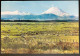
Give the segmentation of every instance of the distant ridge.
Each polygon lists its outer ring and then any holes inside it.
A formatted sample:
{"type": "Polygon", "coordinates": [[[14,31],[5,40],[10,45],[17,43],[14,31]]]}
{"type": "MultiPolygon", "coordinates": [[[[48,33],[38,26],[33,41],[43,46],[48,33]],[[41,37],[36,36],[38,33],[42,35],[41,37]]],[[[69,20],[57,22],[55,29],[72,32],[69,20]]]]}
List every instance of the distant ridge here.
{"type": "Polygon", "coordinates": [[[18,11],[11,12],[7,11],[6,14],[4,11],[2,15],[1,13],[1,20],[19,20],[17,21],[24,20],[28,20],[32,21],[30,20],[34,21],[32,20],[38,21],[36,20],[40,21],[44,20],[44,21],[48,20],[48,21],[52,20],[50,21],[57,20],[57,21],[61,20],[59,21],[64,20],[62,21],[70,20],[74,20],[72,21],[77,20],[78,20],[78,17],[74,16],[75,15],[70,15],[62,10],[56,7],[52,7],[50,8],[46,11],[39,15],[37,15],[29,13],[22,12],[22,13],[18,11]],[[8,15],[8,13],[9,13],[9,14],[8,15]],[[4,15],[3,16],[3,14],[4,14],[4,15]]]}

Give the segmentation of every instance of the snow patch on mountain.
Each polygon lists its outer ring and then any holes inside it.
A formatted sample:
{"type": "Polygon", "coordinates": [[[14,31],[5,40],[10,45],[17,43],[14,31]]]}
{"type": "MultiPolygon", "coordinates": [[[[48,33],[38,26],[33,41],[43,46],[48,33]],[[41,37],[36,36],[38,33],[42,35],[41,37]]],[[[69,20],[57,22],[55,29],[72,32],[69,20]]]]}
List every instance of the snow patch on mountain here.
{"type": "Polygon", "coordinates": [[[17,11],[7,11],[1,12],[1,15],[30,15],[32,13],[20,12],[16,10],[17,11]]]}
{"type": "Polygon", "coordinates": [[[41,14],[54,14],[60,16],[70,16],[68,15],[70,14],[66,13],[60,9],[56,7],[52,7],[50,8],[46,11],[41,14]]]}

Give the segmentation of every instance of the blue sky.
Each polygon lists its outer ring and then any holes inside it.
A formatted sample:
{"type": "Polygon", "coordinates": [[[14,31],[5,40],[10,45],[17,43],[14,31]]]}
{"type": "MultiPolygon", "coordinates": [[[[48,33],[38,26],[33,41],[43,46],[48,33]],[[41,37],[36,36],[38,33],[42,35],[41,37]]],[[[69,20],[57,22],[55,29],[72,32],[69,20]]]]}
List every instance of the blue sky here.
{"type": "Polygon", "coordinates": [[[29,12],[35,14],[40,14],[48,9],[53,6],[57,7],[61,9],[67,13],[71,14],[72,15],[76,15],[77,16],[79,12],[78,9],[79,5],[78,7],[78,1],[2,1],[1,4],[1,12],[8,11],[16,11],[17,10],[23,12],[29,12]]]}

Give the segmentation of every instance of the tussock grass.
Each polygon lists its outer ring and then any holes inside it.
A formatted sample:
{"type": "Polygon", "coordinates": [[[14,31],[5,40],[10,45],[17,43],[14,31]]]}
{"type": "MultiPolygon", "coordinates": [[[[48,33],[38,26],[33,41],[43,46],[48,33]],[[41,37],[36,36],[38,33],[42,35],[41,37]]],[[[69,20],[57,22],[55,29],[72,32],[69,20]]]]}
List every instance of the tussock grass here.
{"type": "Polygon", "coordinates": [[[42,22],[37,23],[39,22],[15,22],[17,23],[11,22],[1,22],[1,53],[17,53],[21,54],[19,53],[34,54],[59,54],[57,53],[62,54],[68,53],[67,54],[71,53],[76,54],[74,53],[79,53],[79,35],[78,22],[46,22],[48,23],[42,22]]]}

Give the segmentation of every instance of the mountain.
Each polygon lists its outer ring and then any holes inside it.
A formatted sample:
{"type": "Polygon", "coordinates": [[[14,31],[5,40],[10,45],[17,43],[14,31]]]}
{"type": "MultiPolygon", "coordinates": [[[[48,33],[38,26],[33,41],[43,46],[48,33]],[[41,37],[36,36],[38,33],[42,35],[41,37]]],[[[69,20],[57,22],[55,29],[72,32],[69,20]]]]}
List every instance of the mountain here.
{"type": "Polygon", "coordinates": [[[48,20],[53,19],[54,20],[58,19],[59,16],[57,16],[53,14],[43,14],[39,15],[3,15],[2,14],[1,19],[6,20],[48,20]]]}
{"type": "Polygon", "coordinates": [[[50,8],[46,11],[39,15],[35,15],[30,13],[15,11],[11,12],[7,11],[8,12],[2,12],[1,15],[1,20],[78,20],[78,18],[72,15],[70,15],[67,13],[56,7],[52,7],[50,8]]]}
{"type": "Polygon", "coordinates": [[[64,12],[64,11],[56,7],[52,7],[50,8],[46,11],[41,14],[54,14],[60,16],[69,16],[69,14],[64,12]]]}
{"type": "Polygon", "coordinates": [[[1,15],[31,15],[31,13],[27,12],[21,12],[17,10],[15,11],[7,11],[1,12],[1,15]]]}

